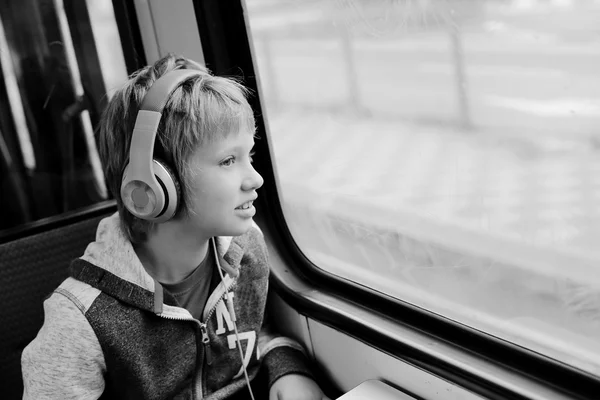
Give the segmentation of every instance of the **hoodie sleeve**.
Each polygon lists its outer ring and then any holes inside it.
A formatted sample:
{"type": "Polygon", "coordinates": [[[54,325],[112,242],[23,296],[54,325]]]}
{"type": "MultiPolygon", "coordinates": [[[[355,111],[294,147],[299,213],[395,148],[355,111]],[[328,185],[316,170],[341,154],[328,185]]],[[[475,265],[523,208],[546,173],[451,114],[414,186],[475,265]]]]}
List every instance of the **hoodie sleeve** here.
{"type": "Polygon", "coordinates": [[[21,359],[24,388],[23,399],[96,399],[100,397],[104,389],[103,373],[106,368],[101,348],[91,326],[83,314],[73,302],[64,295],[55,292],[51,297],[44,302],[45,321],[36,338],[24,349],[21,359]]]}
{"type": "MultiPolygon", "coordinates": [[[[314,379],[308,367],[308,360],[304,349],[298,342],[290,338],[278,334],[273,320],[269,316],[270,313],[266,312],[263,324],[259,334],[258,345],[258,350],[262,359],[262,369],[268,381],[268,388],[278,379],[289,374],[299,374],[307,376],[314,379]]],[[[257,256],[263,262],[269,266],[268,257],[268,251],[260,228],[255,223],[251,233],[250,240],[257,256]]],[[[268,288],[264,294],[268,299],[268,288]]]]}
{"type": "Polygon", "coordinates": [[[262,359],[262,367],[268,382],[269,389],[275,381],[284,376],[290,374],[300,374],[314,379],[314,378],[308,367],[308,362],[305,351],[299,343],[292,339],[278,335],[273,330],[265,317],[266,322],[263,327],[259,335],[259,349],[262,359]]]}

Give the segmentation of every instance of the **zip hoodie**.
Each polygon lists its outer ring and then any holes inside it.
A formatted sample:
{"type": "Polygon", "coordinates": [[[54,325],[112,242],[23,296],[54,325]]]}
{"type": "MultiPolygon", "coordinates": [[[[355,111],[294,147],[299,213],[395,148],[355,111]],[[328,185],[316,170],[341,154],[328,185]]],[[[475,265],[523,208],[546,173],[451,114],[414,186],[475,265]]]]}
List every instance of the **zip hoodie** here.
{"type": "Polygon", "coordinates": [[[238,342],[241,346],[248,377],[253,380],[261,367],[270,385],[279,378],[290,373],[312,376],[306,365],[302,347],[291,339],[273,334],[265,320],[269,270],[267,250],[261,233],[256,224],[243,236],[216,238],[218,263],[226,270],[235,270],[231,277],[228,273],[209,296],[201,320],[197,320],[185,309],[145,271],[132,246],[121,229],[118,213],[100,221],[95,241],[89,244],[83,256],[71,263],[70,274],[44,303],[45,321],[37,336],[24,350],[21,359],[24,384],[24,399],[95,399],[99,398],[148,399],[225,399],[246,386],[238,342]],[[230,313],[225,296],[229,291],[233,300],[234,316],[230,313]]]}

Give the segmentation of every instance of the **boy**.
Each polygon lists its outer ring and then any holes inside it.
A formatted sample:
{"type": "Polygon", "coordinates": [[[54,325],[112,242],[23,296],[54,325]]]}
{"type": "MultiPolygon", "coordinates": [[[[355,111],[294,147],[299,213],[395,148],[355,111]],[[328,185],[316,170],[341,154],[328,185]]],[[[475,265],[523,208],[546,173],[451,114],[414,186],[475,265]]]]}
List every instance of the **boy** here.
{"type": "Polygon", "coordinates": [[[118,213],[101,221],[95,238],[81,258],[73,261],[69,276],[44,303],[45,322],[37,336],[25,349],[21,358],[26,399],[92,399],[101,398],[152,399],[223,399],[244,395],[259,371],[269,387],[269,399],[321,400],[326,398],[311,377],[300,345],[289,339],[272,335],[264,321],[269,269],[264,241],[252,218],[255,212],[252,204],[264,180],[251,165],[255,131],[254,118],[242,86],[233,81],[212,75],[197,63],[170,55],[137,72],[113,97],[103,115],[99,132],[99,148],[108,184],[117,201],[118,213]]]}

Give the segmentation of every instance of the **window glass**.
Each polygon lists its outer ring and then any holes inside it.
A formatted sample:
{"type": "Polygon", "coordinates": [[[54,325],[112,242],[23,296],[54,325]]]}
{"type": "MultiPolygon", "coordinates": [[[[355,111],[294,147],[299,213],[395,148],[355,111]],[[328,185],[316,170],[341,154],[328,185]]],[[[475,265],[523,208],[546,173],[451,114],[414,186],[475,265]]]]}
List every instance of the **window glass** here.
{"type": "Polygon", "coordinates": [[[94,129],[113,87],[126,79],[127,74],[111,1],[7,0],[0,3],[0,231],[90,205],[108,198],[94,137],[94,129]]]}
{"type": "Polygon", "coordinates": [[[286,220],[297,244],[317,267],[600,376],[600,69],[600,0],[246,0],[263,106],[286,220]]]}

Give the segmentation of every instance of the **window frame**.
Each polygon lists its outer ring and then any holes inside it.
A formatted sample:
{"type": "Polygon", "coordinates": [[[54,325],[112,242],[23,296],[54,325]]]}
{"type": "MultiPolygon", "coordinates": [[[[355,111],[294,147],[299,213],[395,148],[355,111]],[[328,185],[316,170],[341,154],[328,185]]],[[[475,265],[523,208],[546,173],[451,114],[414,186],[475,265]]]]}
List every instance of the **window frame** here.
{"type": "Polygon", "coordinates": [[[251,34],[248,30],[247,11],[243,0],[227,2],[208,2],[194,0],[194,7],[207,67],[218,75],[242,77],[243,83],[254,93],[249,102],[255,111],[258,136],[263,138],[256,141],[255,167],[265,180],[257,203],[258,213],[256,220],[264,230],[270,250],[280,262],[272,263],[272,284],[281,298],[300,313],[365,342],[379,350],[404,360],[487,398],[496,399],[516,398],[521,399],[539,398],[531,388],[543,387],[555,390],[556,398],[592,399],[600,392],[600,377],[591,374],[446,318],[319,269],[302,252],[293,239],[284,217],[268,141],[264,134],[267,130],[265,120],[268,116],[268,110],[261,107],[259,84],[252,55],[251,34]],[[404,341],[400,336],[378,331],[378,322],[391,321],[400,329],[408,329],[421,334],[423,340],[433,340],[451,345],[453,351],[503,374],[500,379],[493,379],[481,370],[470,368],[459,362],[449,362],[434,351],[427,350],[404,341]],[[365,311],[370,317],[366,319],[357,315],[357,310],[365,311]],[[349,300],[360,297],[360,305],[349,300]]]}
{"type": "Polygon", "coordinates": [[[113,8],[120,39],[123,51],[128,75],[147,65],[146,55],[140,31],[140,27],[135,10],[134,0],[112,0],[113,8]]]}

